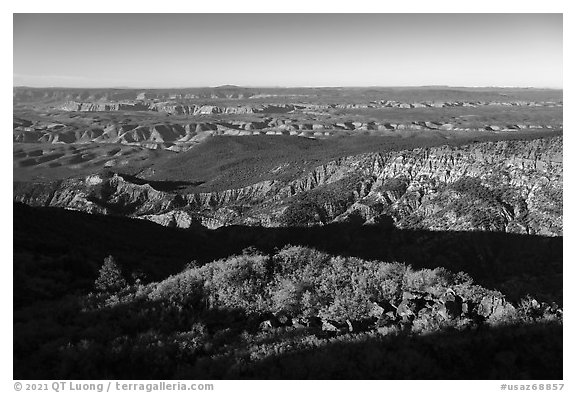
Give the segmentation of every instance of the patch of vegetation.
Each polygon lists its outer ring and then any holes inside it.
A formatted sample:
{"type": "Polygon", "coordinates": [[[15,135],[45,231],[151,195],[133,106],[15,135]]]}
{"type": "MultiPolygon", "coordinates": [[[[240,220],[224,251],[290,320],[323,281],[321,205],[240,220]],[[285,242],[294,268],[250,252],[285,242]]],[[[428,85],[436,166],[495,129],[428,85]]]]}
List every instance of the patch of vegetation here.
{"type": "Polygon", "coordinates": [[[401,177],[391,178],[386,179],[380,187],[380,192],[391,192],[395,194],[398,199],[401,196],[406,193],[409,183],[408,179],[401,177]]]}
{"type": "Polygon", "coordinates": [[[135,280],[126,280],[112,257],[106,259],[95,282],[94,292],[81,297],[68,296],[35,309],[20,308],[15,311],[15,378],[154,378],[276,378],[313,377],[301,367],[324,363],[317,378],[439,378],[459,375],[445,370],[461,369],[461,356],[465,352],[468,366],[480,364],[488,359],[486,350],[510,341],[521,341],[522,345],[501,347],[519,358],[533,354],[534,346],[526,338],[537,338],[539,358],[529,357],[542,367],[511,361],[512,373],[503,373],[492,367],[491,372],[476,374],[484,378],[524,375],[531,378],[561,376],[560,354],[562,313],[558,308],[526,298],[515,308],[500,293],[475,285],[466,273],[454,274],[443,268],[415,270],[403,264],[334,256],[307,247],[289,246],[268,255],[252,250],[203,265],[191,263],[181,272],[158,282],[144,284],[135,280]],[[334,371],[345,363],[348,367],[337,376],[334,371]],[[433,334],[434,339],[421,337],[421,333],[433,334]],[[405,365],[419,365],[418,371],[405,365]],[[412,353],[419,347],[417,358],[412,353]],[[386,360],[387,368],[379,367],[386,360]]]}
{"type": "Polygon", "coordinates": [[[480,199],[488,202],[497,201],[501,196],[493,190],[483,185],[481,179],[474,177],[462,177],[450,185],[452,189],[460,193],[468,195],[472,198],[476,199],[480,199]]]}
{"type": "Polygon", "coordinates": [[[355,175],[351,176],[296,195],[289,203],[280,220],[284,226],[306,226],[319,223],[325,224],[338,215],[344,212],[354,201],[354,192],[362,182],[362,177],[355,175]]]}
{"type": "Polygon", "coordinates": [[[104,259],[104,263],[99,272],[99,275],[95,282],[95,289],[99,292],[104,294],[108,294],[115,293],[126,287],[127,285],[126,281],[123,277],[120,269],[111,255],[104,259]]]}

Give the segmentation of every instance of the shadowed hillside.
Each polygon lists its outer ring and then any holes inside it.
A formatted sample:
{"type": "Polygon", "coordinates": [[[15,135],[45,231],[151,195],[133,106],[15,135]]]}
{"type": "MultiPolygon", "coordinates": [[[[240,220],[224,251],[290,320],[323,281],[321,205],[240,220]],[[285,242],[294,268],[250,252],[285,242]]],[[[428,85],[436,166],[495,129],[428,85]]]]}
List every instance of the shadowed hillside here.
{"type": "Polygon", "coordinates": [[[203,379],[209,378],[424,379],[562,379],[562,310],[552,302],[561,302],[562,238],[499,233],[407,231],[383,226],[340,224],[306,228],[223,227],[217,230],[186,230],[163,227],[146,221],[14,204],[14,378],[36,378],[150,378],[203,379]]]}
{"type": "Polygon", "coordinates": [[[56,291],[60,296],[73,288],[86,289],[95,278],[102,259],[109,254],[114,255],[127,272],[143,272],[151,280],[157,280],[179,271],[192,260],[204,263],[238,253],[249,246],[268,253],[288,245],[302,245],[316,248],[334,255],[348,255],[370,260],[374,259],[403,262],[417,268],[432,268],[443,267],[455,272],[463,271],[469,274],[481,285],[501,291],[513,301],[529,294],[543,300],[562,304],[562,237],[550,237],[489,232],[442,232],[393,229],[384,225],[335,224],[313,227],[273,228],[234,226],[210,230],[182,230],[164,227],[142,220],[96,215],[50,208],[34,208],[14,203],[14,226],[15,280],[22,276],[40,279],[39,285],[32,285],[29,290],[15,285],[15,305],[30,301],[29,296],[45,297],[46,293],[41,290],[45,279],[57,281],[56,289],[50,287],[47,291],[56,291]]]}

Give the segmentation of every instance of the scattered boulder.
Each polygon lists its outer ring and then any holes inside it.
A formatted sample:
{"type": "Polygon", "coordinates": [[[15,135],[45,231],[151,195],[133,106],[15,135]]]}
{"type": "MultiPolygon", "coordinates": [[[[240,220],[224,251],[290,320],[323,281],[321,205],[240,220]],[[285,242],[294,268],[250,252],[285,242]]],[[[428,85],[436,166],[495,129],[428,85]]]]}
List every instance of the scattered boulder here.
{"type": "Polygon", "coordinates": [[[404,291],[401,302],[398,306],[396,311],[398,316],[402,317],[406,316],[415,315],[419,312],[418,311],[425,307],[429,299],[426,293],[422,293],[404,291]]]}
{"type": "Polygon", "coordinates": [[[418,314],[414,320],[412,324],[412,332],[428,332],[437,331],[442,325],[446,323],[447,319],[444,314],[440,313],[437,309],[431,308],[425,308],[420,310],[418,314]]]}
{"type": "Polygon", "coordinates": [[[442,304],[442,309],[448,318],[455,318],[460,316],[463,312],[463,298],[456,294],[455,294],[453,290],[448,290],[445,294],[441,296],[440,301],[442,304]]]}
{"type": "Polygon", "coordinates": [[[322,331],[336,333],[343,333],[347,331],[348,330],[348,326],[339,323],[334,321],[324,320],[322,320],[322,326],[321,324],[322,331]]]}
{"type": "Polygon", "coordinates": [[[416,308],[414,303],[409,300],[403,300],[399,305],[397,309],[397,315],[401,317],[409,316],[410,315],[414,315],[415,310],[416,308]]]}
{"type": "Polygon", "coordinates": [[[490,322],[497,322],[504,319],[510,319],[514,317],[516,313],[516,309],[510,303],[506,302],[504,298],[493,295],[488,295],[483,297],[478,307],[477,311],[479,315],[485,318],[490,322]]]}
{"type": "Polygon", "coordinates": [[[318,317],[307,317],[299,319],[301,320],[298,321],[305,326],[311,328],[321,328],[322,326],[322,320],[318,317]]]}
{"type": "Polygon", "coordinates": [[[291,323],[292,327],[296,328],[297,329],[302,329],[306,328],[306,326],[300,319],[296,318],[292,318],[291,323]]]}
{"type": "Polygon", "coordinates": [[[371,319],[355,320],[346,320],[346,323],[348,331],[358,333],[356,332],[361,332],[370,330],[374,326],[376,319],[374,318],[369,318],[371,319]]]}
{"type": "Polygon", "coordinates": [[[282,325],[287,326],[288,326],[292,325],[292,321],[293,319],[287,314],[283,312],[280,312],[275,315],[276,320],[282,325]]]}
{"type": "Polygon", "coordinates": [[[376,323],[376,326],[380,327],[385,326],[390,326],[398,322],[398,317],[394,311],[388,311],[380,316],[376,323]]]}
{"type": "Polygon", "coordinates": [[[260,330],[270,330],[281,326],[281,323],[272,315],[267,319],[262,322],[261,322],[259,326],[260,330]]]}
{"type": "Polygon", "coordinates": [[[381,306],[378,304],[372,301],[370,309],[369,314],[370,317],[379,318],[384,314],[386,310],[381,306]]]}

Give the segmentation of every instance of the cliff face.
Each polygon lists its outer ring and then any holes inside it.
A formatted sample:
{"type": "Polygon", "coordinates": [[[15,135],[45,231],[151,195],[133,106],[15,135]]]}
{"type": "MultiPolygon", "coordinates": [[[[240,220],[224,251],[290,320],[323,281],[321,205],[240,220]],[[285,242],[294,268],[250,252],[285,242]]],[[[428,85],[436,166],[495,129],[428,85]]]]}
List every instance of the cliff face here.
{"type": "Polygon", "coordinates": [[[364,107],[372,105],[402,105],[416,108],[423,105],[438,107],[446,104],[463,106],[484,104],[496,102],[509,105],[527,105],[531,103],[562,103],[562,90],[537,89],[497,88],[490,89],[480,88],[453,88],[447,89],[442,87],[420,88],[356,88],[344,89],[322,88],[253,88],[234,86],[219,86],[220,87],[156,89],[104,88],[45,88],[13,87],[13,97],[15,102],[47,102],[70,101],[84,102],[157,101],[185,102],[192,100],[237,100],[259,102],[264,100],[282,104],[288,100],[297,102],[308,101],[321,105],[331,102],[339,107],[364,107]]]}
{"type": "MultiPolygon", "coordinates": [[[[180,123],[162,122],[153,125],[136,123],[119,124],[114,121],[100,121],[97,126],[83,126],[42,121],[30,122],[24,119],[15,118],[13,130],[13,142],[18,143],[50,143],[54,144],[97,143],[118,144],[167,149],[177,151],[187,150],[211,136],[219,135],[238,136],[277,135],[287,135],[321,139],[339,135],[362,135],[362,131],[374,135],[398,135],[404,132],[417,131],[442,133],[448,135],[457,131],[463,135],[472,132],[481,132],[487,135],[495,135],[495,132],[508,132],[512,133],[529,128],[524,124],[511,124],[504,126],[485,124],[472,127],[449,123],[411,122],[400,123],[378,122],[319,122],[313,121],[294,122],[288,119],[280,119],[270,116],[266,116],[257,121],[231,120],[218,120],[180,123]]],[[[118,107],[127,106],[123,110],[139,110],[137,105],[113,104],[89,104],[87,111],[91,108],[118,107]]],[[[562,130],[561,126],[548,124],[530,125],[530,130],[545,131],[562,130]]],[[[213,112],[231,114],[250,113],[248,109],[236,108],[227,108],[225,112],[213,112]]],[[[216,107],[189,109],[193,112],[206,110],[208,115],[216,107]]]]}
{"type": "Polygon", "coordinates": [[[67,111],[93,112],[114,111],[149,111],[162,112],[180,115],[190,115],[195,116],[213,114],[241,114],[264,113],[283,113],[292,111],[296,109],[303,109],[304,107],[291,104],[261,105],[220,106],[216,105],[194,105],[181,104],[174,102],[160,102],[156,103],[141,101],[111,102],[87,102],[67,101],[59,107],[60,110],[67,111]]]}
{"type": "Polygon", "coordinates": [[[109,176],[95,175],[84,178],[44,184],[14,183],[14,200],[36,206],[52,206],[105,214],[118,214],[151,220],[160,224],[181,227],[200,225],[210,228],[235,224],[273,226],[324,224],[339,221],[435,230],[484,230],[557,236],[562,234],[562,136],[530,141],[503,141],[452,147],[425,148],[380,154],[367,154],[339,159],[320,166],[292,182],[266,181],[241,188],[215,192],[188,194],[158,191],[148,184],[136,184],[117,174],[109,176]]]}
{"type": "Polygon", "coordinates": [[[408,103],[388,100],[375,101],[365,104],[318,104],[304,103],[298,104],[294,103],[282,104],[255,104],[231,106],[227,105],[185,104],[174,101],[158,102],[135,100],[126,100],[121,102],[91,101],[85,102],[71,100],[59,106],[59,110],[70,111],[92,112],[113,111],[154,111],[182,115],[232,114],[275,113],[286,113],[298,110],[309,112],[339,109],[398,108],[405,109],[426,108],[466,107],[501,106],[562,107],[562,102],[538,102],[516,101],[512,102],[484,101],[463,102],[459,101],[433,102],[412,102],[408,103]]]}

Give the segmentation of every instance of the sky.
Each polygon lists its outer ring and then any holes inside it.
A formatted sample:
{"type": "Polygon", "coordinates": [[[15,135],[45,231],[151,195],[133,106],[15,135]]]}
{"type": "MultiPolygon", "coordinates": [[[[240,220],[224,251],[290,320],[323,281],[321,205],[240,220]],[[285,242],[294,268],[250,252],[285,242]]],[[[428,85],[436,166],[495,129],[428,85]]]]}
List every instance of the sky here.
{"type": "Polygon", "coordinates": [[[243,86],[420,86],[424,85],[541,87],[562,88],[562,14],[13,14],[13,82],[15,86],[52,87],[118,87],[159,88],[216,86],[228,84],[243,86]]]}

